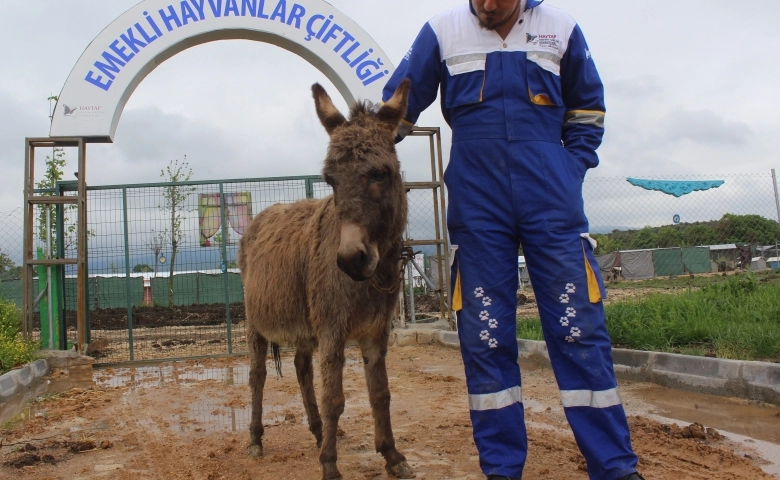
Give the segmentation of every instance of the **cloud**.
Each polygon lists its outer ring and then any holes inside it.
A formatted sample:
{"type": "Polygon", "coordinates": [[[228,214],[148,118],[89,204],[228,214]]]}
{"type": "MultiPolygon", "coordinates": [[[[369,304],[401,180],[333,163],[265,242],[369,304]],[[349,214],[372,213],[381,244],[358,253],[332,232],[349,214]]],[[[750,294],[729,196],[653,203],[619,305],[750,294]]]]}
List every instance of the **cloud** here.
{"type": "Polygon", "coordinates": [[[614,80],[607,78],[603,79],[605,86],[605,92],[608,102],[608,109],[611,103],[615,103],[627,101],[635,101],[640,98],[643,102],[659,96],[664,90],[663,83],[660,78],[653,76],[640,76],[642,77],[625,78],[614,80]]]}
{"type": "MultiPolygon", "coordinates": [[[[28,102],[19,101],[11,92],[0,90],[0,104],[3,110],[2,114],[3,122],[0,131],[0,171],[2,171],[4,186],[0,190],[0,212],[4,212],[21,207],[23,203],[22,194],[24,186],[24,167],[25,151],[24,147],[25,137],[47,136],[48,120],[46,111],[41,108],[46,102],[32,105],[28,102]]],[[[36,158],[41,159],[51,153],[50,149],[36,149],[36,158]]],[[[36,170],[41,173],[44,163],[40,159],[36,163],[36,170]]]]}
{"type": "Polygon", "coordinates": [[[728,145],[739,146],[746,145],[754,135],[750,126],[744,123],[736,121],[729,121],[708,109],[693,111],[677,106],[663,120],[665,139],[672,141],[681,141],[686,140],[707,145],[728,145]]]}

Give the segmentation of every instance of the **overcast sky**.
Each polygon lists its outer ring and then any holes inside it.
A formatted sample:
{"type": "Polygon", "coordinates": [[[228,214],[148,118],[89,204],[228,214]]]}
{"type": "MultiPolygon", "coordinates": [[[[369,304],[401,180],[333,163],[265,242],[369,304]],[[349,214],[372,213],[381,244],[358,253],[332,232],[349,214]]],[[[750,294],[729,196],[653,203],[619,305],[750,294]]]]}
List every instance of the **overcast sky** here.
{"type": "MultiPolygon", "coordinates": [[[[780,64],[779,1],[682,0],[675,2],[653,2],[634,0],[546,0],[548,4],[566,9],[581,25],[607,90],[606,136],[599,152],[602,164],[589,177],[652,177],[685,175],[708,179],[727,174],[767,172],[780,164],[780,64]]],[[[142,82],[127,103],[112,145],[89,145],[87,175],[89,185],[154,182],[170,160],[188,158],[197,180],[318,174],[328,139],[315,115],[309,86],[321,82],[343,110],[346,106],[325,76],[299,57],[275,46],[233,39],[201,45],[182,52],[157,68],[142,82]]],[[[0,170],[4,179],[0,188],[0,213],[22,206],[24,137],[49,135],[49,95],[59,93],[70,71],[88,44],[112,21],[138,0],[0,0],[0,170]]],[[[464,0],[331,0],[331,4],[360,25],[397,65],[423,24],[436,13],[461,4],[464,0]]],[[[428,180],[427,144],[414,137],[400,144],[399,155],[409,180],[428,180]]],[[[446,160],[450,135],[436,103],[423,114],[417,125],[443,127],[446,160]]],[[[75,157],[71,154],[68,172],[75,171],[75,157]]]]}

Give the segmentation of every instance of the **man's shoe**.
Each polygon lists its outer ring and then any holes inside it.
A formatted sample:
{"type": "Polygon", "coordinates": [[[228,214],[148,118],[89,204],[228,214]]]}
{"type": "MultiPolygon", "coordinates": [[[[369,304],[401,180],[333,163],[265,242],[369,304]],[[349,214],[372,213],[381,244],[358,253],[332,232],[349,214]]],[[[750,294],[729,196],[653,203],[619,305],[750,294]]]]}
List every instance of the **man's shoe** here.
{"type": "Polygon", "coordinates": [[[489,477],[488,475],[488,480],[519,480],[521,479],[516,479],[505,476],[497,475],[490,475],[489,477]]]}
{"type": "Polygon", "coordinates": [[[621,477],[616,480],[646,480],[642,476],[635,472],[626,476],[621,477]]]}

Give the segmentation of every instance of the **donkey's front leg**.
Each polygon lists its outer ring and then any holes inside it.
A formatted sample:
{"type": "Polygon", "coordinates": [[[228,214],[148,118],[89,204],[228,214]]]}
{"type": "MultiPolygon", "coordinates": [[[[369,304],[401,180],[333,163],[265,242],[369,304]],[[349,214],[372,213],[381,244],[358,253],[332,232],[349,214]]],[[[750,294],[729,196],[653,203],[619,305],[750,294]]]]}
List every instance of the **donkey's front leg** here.
{"type": "Polygon", "coordinates": [[[343,392],[342,378],[343,374],[345,341],[340,341],[332,342],[320,342],[321,362],[321,370],[323,385],[323,389],[321,402],[323,427],[320,460],[323,471],[322,480],[340,480],[342,477],[337,467],[337,448],[336,441],[339,416],[344,412],[345,398],[343,392]]]}
{"type": "Polygon", "coordinates": [[[360,342],[369,397],[375,425],[375,443],[376,451],[382,454],[386,461],[386,471],[390,476],[403,479],[414,478],[415,474],[404,457],[396,448],[391,426],[390,413],[390,393],[386,367],[387,335],[380,338],[366,338],[360,342]]]}

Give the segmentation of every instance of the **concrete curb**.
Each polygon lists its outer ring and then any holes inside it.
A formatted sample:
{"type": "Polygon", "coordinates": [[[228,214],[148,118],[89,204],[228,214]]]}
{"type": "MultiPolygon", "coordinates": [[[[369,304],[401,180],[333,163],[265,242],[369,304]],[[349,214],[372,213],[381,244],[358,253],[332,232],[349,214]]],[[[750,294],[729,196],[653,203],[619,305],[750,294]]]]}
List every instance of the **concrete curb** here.
{"type": "Polygon", "coordinates": [[[39,384],[41,380],[49,371],[49,367],[46,359],[39,359],[19,369],[12,370],[0,376],[0,404],[4,403],[12,399],[19,392],[30,390],[39,384]]]}
{"type": "MultiPolygon", "coordinates": [[[[734,397],[780,405],[780,364],[765,362],[743,361],[624,349],[613,349],[614,369],[618,378],[627,380],[649,382],[670,388],[709,394],[734,397]]],[[[549,358],[546,345],[543,341],[517,340],[521,358],[549,365],[549,358]]],[[[438,342],[446,346],[459,347],[458,332],[449,331],[438,331],[438,342]]]]}
{"type": "Polygon", "coordinates": [[[67,370],[71,372],[87,369],[91,371],[94,358],[80,355],[74,350],[63,351],[59,350],[40,350],[39,355],[44,357],[21,368],[7,372],[0,377],[0,405],[7,403],[16,398],[19,393],[27,394],[38,386],[43,378],[53,369],[67,370]]]}

